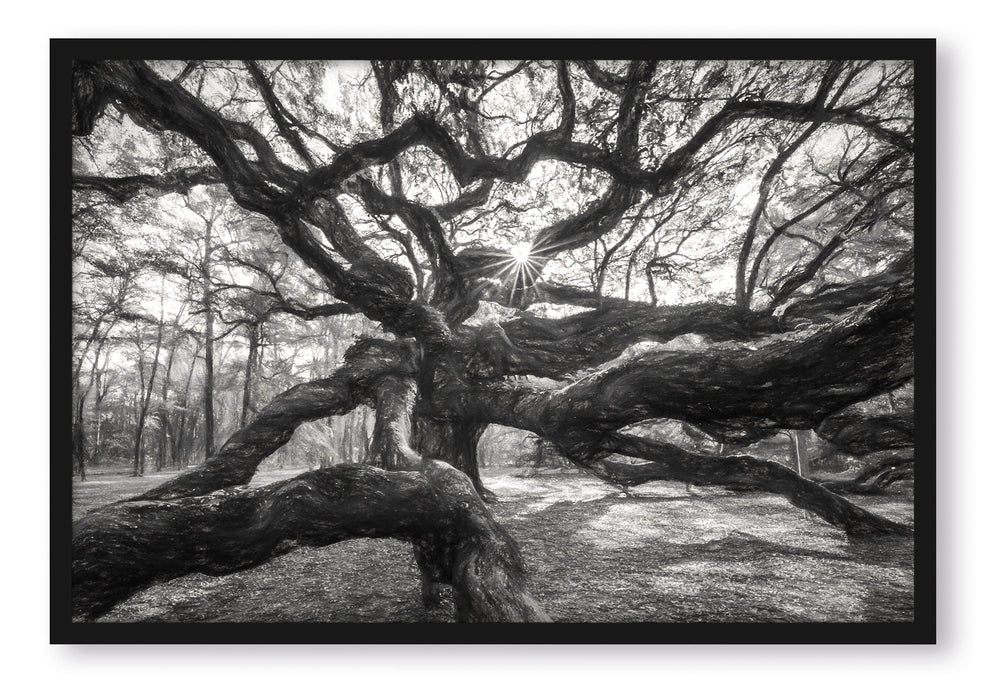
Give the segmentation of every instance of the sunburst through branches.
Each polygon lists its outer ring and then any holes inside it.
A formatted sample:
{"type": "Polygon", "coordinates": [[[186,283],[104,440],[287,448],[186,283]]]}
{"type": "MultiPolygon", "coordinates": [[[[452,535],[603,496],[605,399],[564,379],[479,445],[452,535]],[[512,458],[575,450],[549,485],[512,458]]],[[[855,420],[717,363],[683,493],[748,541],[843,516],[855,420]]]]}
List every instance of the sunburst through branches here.
{"type": "Polygon", "coordinates": [[[510,300],[514,297],[517,291],[522,294],[528,289],[534,288],[538,291],[536,285],[546,261],[546,256],[538,254],[533,248],[531,243],[527,241],[520,241],[513,244],[508,250],[508,255],[506,259],[499,267],[499,274],[507,280],[511,279],[510,300]]]}
{"type": "Polygon", "coordinates": [[[549,258],[544,249],[536,250],[529,241],[518,241],[512,245],[503,253],[499,254],[497,260],[483,267],[491,270],[504,282],[509,282],[509,301],[510,306],[518,293],[520,297],[528,291],[533,291],[538,298],[541,294],[537,283],[549,258]]]}

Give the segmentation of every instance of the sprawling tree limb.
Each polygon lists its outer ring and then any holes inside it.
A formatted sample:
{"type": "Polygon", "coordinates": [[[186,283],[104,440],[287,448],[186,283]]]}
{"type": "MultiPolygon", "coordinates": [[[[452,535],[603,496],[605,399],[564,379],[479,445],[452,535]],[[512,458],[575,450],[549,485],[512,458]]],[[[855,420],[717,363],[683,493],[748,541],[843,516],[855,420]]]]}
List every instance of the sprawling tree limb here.
{"type": "Polygon", "coordinates": [[[449,220],[456,216],[463,214],[471,209],[482,206],[487,202],[494,184],[494,179],[488,179],[471,189],[465,190],[457,197],[448,203],[437,206],[434,210],[442,220],[449,220]]]}
{"type": "Polygon", "coordinates": [[[886,464],[867,469],[854,479],[849,481],[821,481],[822,485],[834,493],[840,494],[873,495],[883,494],[893,483],[914,479],[914,458],[903,462],[886,464]]]}
{"type": "Polygon", "coordinates": [[[842,314],[854,306],[879,297],[888,292],[892,287],[913,290],[914,270],[914,254],[913,250],[900,256],[885,269],[877,274],[865,277],[848,284],[831,285],[817,289],[812,295],[795,301],[785,308],[781,316],[782,323],[789,327],[794,327],[804,322],[817,323],[834,316],[842,314]]]}
{"type": "Polygon", "coordinates": [[[226,119],[210,109],[181,86],[161,78],[142,61],[104,61],[85,65],[84,78],[93,82],[102,95],[117,102],[139,123],[154,130],[172,130],[187,136],[209,156],[224,175],[225,182],[235,199],[248,209],[264,212],[279,207],[286,188],[297,179],[297,173],[278,159],[267,140],[249,125],[226,119]],[[237,141],[247,142],[255,152],[258,161],[251,162],[237,145],[237,141]]]}
{"type": "Polygon", "coordinates": [[[628,435],[616,435],[608,439],[608,447],[619,454],[652,461],[633,464],[606,459],[588,465],[601,478],[626,486],[638,485],[656,480],[675,480],[701,486],[732,486],[755,488],[784,496],[796,506],[817,514],[831,524],[841,528],[850,536],[885,534],[911,535],[914,531],[910,527],[870,513],[816,483],[803,478],[782,464],[749,456],[734,456],[722,457],[692,453],[675,446],[628,435]]]}
{"type": "Polygon", "coordinates": [[[441,555],[445,576],[452,586],[459,619],[470,622],[544,622],[549,620],[526,586],[521,558],[514,542],[493,520],[466,476],[442,463],[432,462],[420,472],[387,471],[362,465],[341,465],[311,472],[266,487],[238,492],[225,491],[164,502],[142,500],[111,504],[74,524],[72,586],[74,615],[84,619],[95,617],[146,586],[194,572],[220,575],[249,568],[301,546],[321,547],[353,537],[393,537],[415,543],[441,555]]]}
{"type": "Polygon", "coordinates": [[[352,305],[341,303],[333,303],[310,306],[304,306],[292,304],[285,300],[273,303],[269,308],[269,312],[280,312],[289,314],[305,320],[311,320],[341,315],[348,315],[356,313],[356,309],[352,305]]]}
{"type": "Polygon", "coordinates": [[[915,461],[914,447],[915,439],[914,415],[912,410],[902,410],[892,413],[881,413],[869,412],[861,405],[855,405],[827,417],[816,429],[816,433],[846,455],[854,455],[855,459],[844,458],[837,454],[826,457],[829,461],[839,459],[848,469],[850,460],[860,472],[854,478],[843,481],[828,480],[821,483],[835,493],[876,493],[882,491],[896,481],[913,478],[915,461]]]}
{"type": "Polygon", "coordinates": [[[631,344],[643,341],[666,342],[684,334],[697,334],[711,341],[748,340],[781,330],[777,320],[768,315],[756,313],[731,305],[711,304],[659,307],[634,302],[608,305],[598,309],[560,318],[548,319],[524,314],[500,324],[489,324],[473,330],[471,334],[462,334],[468,370],[475,376],[531,375],[561,379],[588,367],[593,367],[616,358],[631,344]]]}
{"type": "Polygon", "coordinates": [[[73,189],[80,191],[96,191],[106,194],[119,203],[123,203],[141,194],[150,196],[173,193],[186,194],[196,186],[224,183],[223,176],[217,168],[212,166],[191,166],[155,175],[140,175],[120,177],[111,177],[84,175],[73,175],[73,189]]]}
{"type": "Polygon", "coordinates": [[[280,134],[290,145],[296,153],[309,168],[313,168],[317,165],[298,133],[293,127],[298,123],[288,111],[276,95],[273,86],[256,61],[248,60],[245,64],[252,79],[262,96],[264,102],[280,134]]]}
{"type": "Polygon", "coordinates": [[[863,457],[856,458],[855,463],[859,464],[859,474],[849,479],[841,480],[825,477],[816,480],[832,492],[843,494],[872,494],[881,493],[895,482],[914,478],[915,453],[913,448],[902,448],[877,451],[863,457]]]}
{"type": "MultiPolygon", "coordinates": [[[[415,286],[409,275],[402,269],[371,254],[363,256],[356,242],[350,249],[353,262],[349,270],[340,265],[309,232],[302,221],[282,221],[280,232],[282,240],[326,280],[334,296],[358,309],[368,317],[381,323],[390,331],[404,337],[417,337],[428,347],[444,347],[449,342],[450,330],[443,316],[438,310],[422,301],[413,299],[415,286]]],[[[312,217],[336,244],[348,249],[349,244],[344,242],[346,238],[355,239],[349,232],[338,235],[343,224],[336,206],[323,207],[315,205],[312,217]]]]}
{"type": "Polygon", "coordinates": [[[751,442],[784,428],[811,429],[829,415],[852,404],[901,385],[913,376],[913,290],[907,284],[889,291],[883,299],[815,332],[799,333],[753,348],[727,343],[691,352],[651,351],[571,383],[506,381],[465,385],[454,377],[438,391],[437,411],[450,410],[478,421],[506,424],[549,436],[579,456],[590,457],[598,452],[604,435],[641,420],[661,416],[691,422],[722,442],[751,442]]]}
{"type": "Polygon", "coordinates": [[[244,485],[250,481],[261,461],[289,441],[296,428],[303,423],[332,415],[347,413],[360,403],[371,398],[378,382],[384,374],[412,370],[408,357],[395,344],[366,339],[355,344],[348,352],[345,362],[331,377],[298,385],[279,395],[260,412],[251,423],[236,432],[222,447],[219,452],[198,468],[182,474],[136,497],[132,500],[166,500],[206,494],[219,489],[244,485]]]}
{"type": "Polygon", "coordinates": [[[590,80],[598,87],[618,95],[622,94],[626,85],[627,80],[625,76],[621,76],[602,69],[594,60],[580,60],[576,62],[585,72],[590,80]]]}

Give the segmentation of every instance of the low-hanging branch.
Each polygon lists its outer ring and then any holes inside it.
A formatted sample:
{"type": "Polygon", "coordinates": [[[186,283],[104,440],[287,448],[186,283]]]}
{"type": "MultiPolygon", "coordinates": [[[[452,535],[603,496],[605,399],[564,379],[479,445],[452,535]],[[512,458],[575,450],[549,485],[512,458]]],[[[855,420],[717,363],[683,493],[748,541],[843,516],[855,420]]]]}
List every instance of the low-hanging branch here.
{"type": "Polygon", "coordinates": [[[546,622],[551,621],[527,589],[519,550],[505,531],[496,524],[466,476],[446,464],[432,462],[419,472],[389,471],[362,465],[340,465],[305,473],[292,479],[256,489],[220,492],[164,502],[142,499],[105,506],[74,524],[72,586],[74,617],[91,620],[148,585],[196,572],[221,575],[255,566],[301,546],[320,547],[354,537],[393,537],[441,552],[460,621],[469,622],[546,622]]]}
{"type": "Polygon", "coordinates": [[[199,467],[176,477],[138,496],[133,500],[166,500],[206,494],[219,489],[245,485],[252,479],[260,462],[290,440],[296,428],[303,423],[329,416],[347,413],[373,396],[375,383],[385,374],[413,370],[408,354],[398,344],[364,338],[349,349],[343,365],[330,377],[297,385],[277,396],[247,425],[236,432],[216,454],[199,467]]]}
{"type": "Polygon", "coordinates": [[[913,448],[877,451],[857,460],[860,465],[860,471],[854,477],[845,479],[825,478],[817,479],[818,483],[834,493],[843,494],[872,494],[881,493],[895,482],[914,478],[915,462],[915,453],[913,448]]]}
{"type": "Polygon", "coordinates": [[[613,435],[607,440],[608,448],[622,455],[649,460],[644,463],[628,463],[607,459],[599,460],[588,465],[593,472],[606,480],[625,486],[633,486],[659,480],[679,481],[699,486],[722,486],[751,488],[782,495],[797,507],[813,512],[851,536],[886,534],[909,535],[914,532],[910,527],[873,514],[841,497],[821,485],[803,478],[787,467],[776,462],[749,456],[716,456],[693,453],[675,446],[630,435],[613,435]]]}

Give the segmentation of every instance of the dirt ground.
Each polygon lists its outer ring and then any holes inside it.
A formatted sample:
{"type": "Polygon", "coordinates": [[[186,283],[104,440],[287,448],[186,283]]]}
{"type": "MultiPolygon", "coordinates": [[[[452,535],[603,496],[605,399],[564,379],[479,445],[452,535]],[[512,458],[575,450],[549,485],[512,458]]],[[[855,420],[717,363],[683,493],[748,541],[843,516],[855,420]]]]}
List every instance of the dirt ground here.
{"type": "MultiPolygon", "coordinates": [[[[533,593],[556,622],[910,622],[913,615],[913,544],[904,538],[880,538],[867,542],[852,542],[840,531],[775,496],[695,487],[661,481],[632,489],[631,496],[586,474],[567,471],[527,473],[510,467],[483,470],[484,483],[501,499],[492,506],[496,517],[519,542],[527,564],[533,593]]],[[[100,622],[300,622],[430,622],[420,602],[418,572],[408,543],[364,538],[317,549],[301,548],[256,568],[221,577],[195,574],[151,587],[115,607],[100,622]]],[[[133,477],[96,475],[73,486],[73,518],[79,518],[94,507],[146,490],[173,474],[133,477]]],[[[886,495],[853,498],[860,505],[899,522],[913,523],[913,500],[909,485],[886,495]]],[[[252,484],[258,485],[293,476],[296,470],[260,472],[252,484]]]]}

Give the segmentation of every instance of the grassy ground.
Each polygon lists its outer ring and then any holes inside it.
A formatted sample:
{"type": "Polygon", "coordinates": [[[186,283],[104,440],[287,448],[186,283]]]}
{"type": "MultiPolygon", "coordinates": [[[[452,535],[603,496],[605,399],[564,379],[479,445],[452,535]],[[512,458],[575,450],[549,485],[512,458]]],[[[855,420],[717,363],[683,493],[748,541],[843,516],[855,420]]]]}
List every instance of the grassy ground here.
{"type": "MultiPolygon", "coordinates": [[[[908,621],[913,615],[913,544],[901,538],[882,538],[868,542],[850,542],[841,532],[770,494],[732,493],[719,488],[692,488],[664,482],[637,487],[630,497],[592,477],[572,472],[541,472],[528,476],[516,469],[498,468],[483,471],[486,485],[500,497],[493,513],[521,544],[534,592],[554,620],[587,622],[908,621]]],[[[218,578],[196,574],[151,587],[118,606],[101,620],[110,621],[427,621],[419,600],[419,580],[410,545],[392,540],[354,540],[319,549],[302,548],[254,569],[218,578]]],[[[100,505],[146,490],[168,476],[97,476],[74,484],[74,518],[100,505]]],[[[854,498],[862,506],[900,522],[913,522],[913,502],[909,488],[887,495],[854,498]]],[[[296,474],[290,470],[260,473],[253,482],[256,486],[296,474]]]]}

